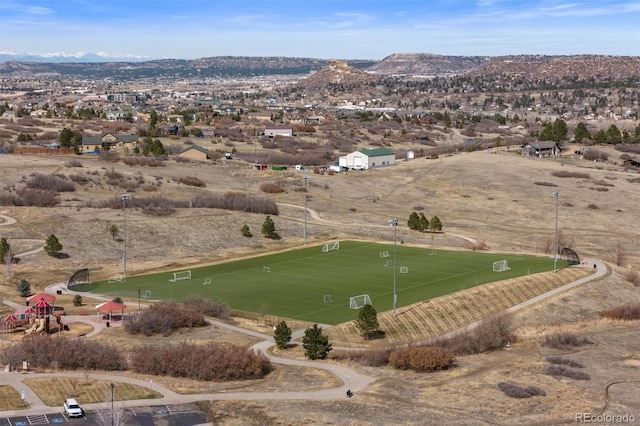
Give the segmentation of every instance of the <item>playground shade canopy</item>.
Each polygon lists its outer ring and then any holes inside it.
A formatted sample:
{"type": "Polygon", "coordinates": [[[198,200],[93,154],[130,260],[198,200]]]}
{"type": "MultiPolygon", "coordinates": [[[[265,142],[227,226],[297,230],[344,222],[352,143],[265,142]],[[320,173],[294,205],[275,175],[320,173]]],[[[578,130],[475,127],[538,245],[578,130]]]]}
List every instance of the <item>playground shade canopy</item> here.
{"type": "Polygon", "coordinates": [[[108,301],[103,303],[96,306],[96,311],[98,311],[98,317],[101,311],[102,312],[109,312],[109,318],[111,318],[112,312],[115,311],[120,311],[124,317],[124,310],[126,309],[126,305],[116,302],[112,301],[108,301]]]}
{"type": "Polygon", "coordinates": [[[26,300],[27,301],[31,303],[32,302],[43,300],[46,302],[52,302],[56,300],[56,297],[52,295],[45,293],[39,293],[28,297],[26,300]]]}

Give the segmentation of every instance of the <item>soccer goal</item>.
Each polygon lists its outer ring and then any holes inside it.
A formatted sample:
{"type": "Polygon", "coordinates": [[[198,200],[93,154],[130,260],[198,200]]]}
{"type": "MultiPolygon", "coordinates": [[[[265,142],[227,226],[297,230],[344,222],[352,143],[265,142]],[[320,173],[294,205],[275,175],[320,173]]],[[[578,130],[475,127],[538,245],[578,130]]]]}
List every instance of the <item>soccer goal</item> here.
{"type": "Polygon", "coordinates": [[[409,272],[408,267],[406,266],[400,266],[399,271],[399,273],[401,273],[405,274],[409,272]]]}
{"type": "Polygon", "coordinates": [[[173,278],[169,280],[172,282],[175,282],[183,280],[190,280],[191,278],[191,270],[187,270],[183,271],[173,272],[173,278]]]}
{"type": "Polygon", "coordinates": [[[328,252],[334,250],[339,250],[339,242],[335,242],[331,243],[326,243],[323,245],[322,252],[328,252]]]}
{"type": "Polygon", "coordinates": [[[263,272],[268,273],[270,273],[271,272],[271,268],[267,266],[264,266],[263,268],[263,272]]]}
{"type": "Polygon", "coordinates": [[[392,261],[390,260],[388,260],[386,261],[384,266],[387,267],[392,266],[392,261]]]}
{"type": "Polygon", "coordinates": [[[324,303],[328,303],[332,302],[331,296],[329,295],[324,295],[324,303]]]}
{"type": "Polygon", "coordinates": [[[366,305],[372,305],[372,303],[369,295],[367,294],[364,294],[356,296],[350,297],[350,308],[353,309],[360,309],[366,305]]]}
{"type": "Polygon", "coordinates": [[[124,280],[124,276],[121,274],[115,274],[113,277],[109,278],[108,282],[110,283],[123,282],[124,280]]]}
{"type": "Polygon", "coordinates": [[[143,298],[148,299],[151,297],[151,292],[150,290],[146,290],[144,294],[142,296],[143,298]]]}
{"type": "Polygon", "coordinates": [[[435,250],[431,250],[431,252],[429,254],[430,256],[438,254],[437,253],[437,251],[435,250]]]}
{"type": "Polygon", "coordinates": [[[380,258],[388,258],[390,256],[388,251],[383,251],[379,253],[380,258]]]}
{"type": "Polygon", "coordinates": [[[493,263],[493,271],[496,272],[502,272],[510,269],[507,263],[507,260],[502,260],[494,262],[493,263]]]}
{"type": "Polygon", "coordinates": [[[205,279],[202,285],[210,285],[212,281],[211,282],[211,278],[205,278],[205,279]]]}

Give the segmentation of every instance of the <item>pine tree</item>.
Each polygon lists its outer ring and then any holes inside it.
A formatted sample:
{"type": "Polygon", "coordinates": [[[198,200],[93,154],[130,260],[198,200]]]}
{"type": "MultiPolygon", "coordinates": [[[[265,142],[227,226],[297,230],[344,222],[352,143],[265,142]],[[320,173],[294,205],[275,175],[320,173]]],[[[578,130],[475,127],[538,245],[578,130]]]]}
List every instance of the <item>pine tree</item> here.
{"type": "Polygon", "coordinates": [[[10,245],[7,240],[7,239],[3,237],[1,238],[0,239],[0,258],[3,262],[5,258],[6,254],[10,252],[10,245]]]}
{"type": "Polygon", "coordinates": [[[247,237],[251,237],[253,236],[248,225],[246,224],[244,224],[241,228],[241,230],[240,230],[243,236],[247,237]]]}
{"type": "Polygon", "coordinates": [[[281,349],[285,349],[290,341],[292,337],[292,330],[283,319],[282,321],[277,324],[274,331],[274,339],[276,343],[277,348],[281,349]]]}
{"type": "Polygon", "coordinates": [[[429,229],[429,222],[425,216],[424,213],[421,212],[420,214],[418,230],[421,232],[423,232],[429,229]]]}
{"type": "Polygon", "coordinates": [[[80,306],[82,306],[83,302],[82,296],[78,295],[75,295],[73,301],[73,305],[77,307],[80,306]]]}
{"type": "Polygon", "coordinates": [[[322,328],[315,324],[311,327],[310,327],[305,330],[305,334],[303,338],[303,347],[305,351],[305,356],[311,360],[320,359],[325,359],[332,348],[327,336],[323,333],[322,328]]]}
{"type": "Polygon", "coordinates": [[[30,283],[25,279],[21,279],[17,285],[16,288],[22,297],[27,297],[31,294],[30,283]]]}
{"type": "Polygon", "coordinates": [[[51,234],[47,239],[45,244],[44,249],[49,256],[53,256],[55,255],[62,250],[62,245],[59,241],[55,235],[51,234]]]}
{"type": "Polygon", "coordinates": [[[273,221],[270,216],[267,216],[262,226],[262,233],[266,238],[275,239],[279,239],[279,235],[276,231],[275,225],[273,221]]]}
{"type": "Polygon", "coordinates": [[[373,306],[368,304],[366,304],[359,310],[358,317],[354,322],[354,324],[362,336],[366,339],[370,339],[376,336],[380,332],[379,327],[379,323],[377,317],[377,312],[373,306]]]}
{"type": "Polygon", "coordinates": [[[437,216],[433,216],[430,223],[429,228],[432,232],[438,232],[442,230],[442,224],[440,220],[437,216]]]}
{"type": "Polygon", "coordinates": [[[111,235],[114,241],[119,232],[117,225],[113,224],[111,224],[109,228],[109,231],[111,235]]]}
{"type": "Polygon", "coordinates": [[[410,216],[409,217],[407,224],[410,229],[414,230],[418,229],[419,225],[419,217],[417,213],[418,212],[412,212],[410,216]]]}

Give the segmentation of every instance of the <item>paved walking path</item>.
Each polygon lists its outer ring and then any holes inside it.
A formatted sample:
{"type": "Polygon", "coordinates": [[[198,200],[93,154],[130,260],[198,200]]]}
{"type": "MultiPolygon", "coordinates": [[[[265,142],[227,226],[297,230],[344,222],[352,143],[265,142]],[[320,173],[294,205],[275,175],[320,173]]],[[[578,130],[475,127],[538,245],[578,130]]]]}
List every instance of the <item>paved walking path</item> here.
{"type": "MultiPolygon", "coordinates": [[[[375,378],[358,373],[352,369],[325,361],[306,361],[277,357],[269,354],[268,349],[275,344],[272,336],[234,326],[214,320],[209,320],[213,324],[262,339],[262,341],[252,346],[254,350],[263,352],[273,363],[324,369],[341,379],[342,385],[334,388],[311,391],[279,392],[231,392],[203,394],[178,394],[158,384],[124,376],[117,373],[109,374],[90,374],[91,378],[104,380],[114,383],[130,383],[150,388],[162,394],[162,399],[117,401],[118,407],[128,407],[186,403],[205,400],[265,400],[288,399],[300,400],[345,398],[348,389],[357,393],[375,380],[375,378]]],[[[46,414],[60,412],[63,407],[50,407],[45,405],[32,389],[23,382],[24,378],[43,377],[86,377],[85,373],[63,372],[55,373],[9,372],[0,372],[0,385],[10,385],[20,393],[24,393],[24,400],[30,405],[29,409],[0,412],[0,417],[8,417],[18,415],[46,414]]],[[[599,279],[608,273],[608,268],[603,262],[589,259],[583,262],[582,267],[596,268],[596,273],[543,294],[506,310],[508,312],[513,312],[590,281],[599,279]]],[[[94,329],[86,337],[99,333],[106,327],[106,323],[97,320],[97,315],[63,316],[63,322],[83,322],[91,325],[94,329]]],[[[56,294],[56,290],[62,290],[68,293],[76,293],[66,289],[64,283],[57,283],[47,287],[46,291],[56,294]]],[[[17,303],[5,300],[4,304],[14,307],[19,312],[23,312],[26,307],[17,303]]],[[[82,405],[86,409],[104,408],[104,403],[82,405]]],[[[448,335],[476,327],[478,321],[448,335]]],[[[305,330],[296,330],[291,337],[299,338],[305,330]]],[[[92,294],[92,297],[101,300],[111,300],[106,297],[92,294]]],[[[308,209],[314,219],[320,220],[313,210],[308,209]]],[[[0,215],[6,222],[12,219],[5,216],[0,215]]]]}

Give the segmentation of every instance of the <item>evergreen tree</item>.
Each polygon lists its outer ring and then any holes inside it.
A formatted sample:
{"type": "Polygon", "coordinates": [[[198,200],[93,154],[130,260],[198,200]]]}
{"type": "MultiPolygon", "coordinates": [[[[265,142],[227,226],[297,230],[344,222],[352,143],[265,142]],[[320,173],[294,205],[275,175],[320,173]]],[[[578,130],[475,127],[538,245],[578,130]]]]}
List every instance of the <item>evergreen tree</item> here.
{"type": "Polygon", "coordinates": [[[429,229],[429,222],[425,216],[421,211],[419,221],[419,225],[418,230],[421,232],[423,232],[429,229]]]}
{"type": "Polygon", "coordinates": [[[9,252],[10,254],[10,245],[7,240],[7,239],[3,237],[1,238],[0,239],[0,260],[4,262],[5,257],[9,252]]]}
{"type": "Polygon", "coordinates": [[[413,230],[417,230],[419,227],[419,217],[417,213],[418,212],[412,212],[409,217],[407,224],[409,228],[413,230]]]}
{"type": "Polygon", "coordinates": [[[285,349],[290,341],[292,337],[292,330],[283,319],[282,321],[277,324],[274,331],[274,339],[276,343],[277,348],[281,349],[285,349]]]}
{"type": "Polygon", "coordinates": [[[47,239],[44,248],[45,252],[51,256],[55,255],[56,254],[61,251],[63,247],[55,235],[51,234],[47,239]]]}
{"type": "Polygon", "coordinates": [[[276,231],[275,225],[273,221],[270,216],[267,216],[262,226],[262,233],[266,238],[275,239],[279,239],[279,235],[276,231]]]}
{"type": "Polygon", "coordinates": [[[123,302],[123,301],[119,296],[112,299],[113,302],[122,304],[123,302]]]}
{"type": "Polygon", "coordinates": [[[114,241],[119,232],[117,225],[113,224],[111,224],[109,228],[109,232],[111,235],[114,241]]]}
{"type": "Polygon", "coordinates": [[[82,306],[83,302],[82,296],[78,295],[75,295],[73,301],[73,305],[77,307],[78,306],[82,306]]]}
{"type": "Polygon", "coordinates": [[[377,317],[377,312],[373,306],[368,304],[366,304],[359,310],[358,317],[354,322],[354,324],[362,336],[366,339],[370,339],[376,336],[379,332],[379,323],[377,317]]]}
{"type": "Polygon", "coordinates": [[[612,124],[606,132],[606,136],[607,142],[613,144],[617,144],[621,143],[622,140],[622,136],[620,131],[616,126],[612,124]]]}
{"type": "Polygon", "coordinates": [[[303,338],[303,347],[305,351],[305,356],[311,360],[320,359],[325,359],[332,348],[327,336],[323,333],[322,328],[315,324],[311,327],[310,327],[305,330],[305,334],[303,338]]]}
{"type": "Polygon", "coordinates": [[[442,224],[440,220],[437,216],[433,216],[430,223],[429,228],[432,232],[438,232],[442,230],[442,224]]]}
{"type": "Polygon", "coordinates": [[[16,287],[16,288],[22,297],[26,297],[30,296],[31,293],[30,284],[26,279],[21,279],[18,283],[16,287]]]}
{"type": "Polygon", "coordinates": [[[246,224],[244,224],[241,228],[241,230],[240,230],[243,236],[247,237],[251,237],[253,236],[248,225],[246,224]]]}
{"type": "Polygon", "coordinates": [[[574,130],[574,138],[575,142],[579,143],[583,141],[585,139],[591,139],[591,135],[586,126],[584,122],[579,122],[574,130]]]}

